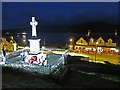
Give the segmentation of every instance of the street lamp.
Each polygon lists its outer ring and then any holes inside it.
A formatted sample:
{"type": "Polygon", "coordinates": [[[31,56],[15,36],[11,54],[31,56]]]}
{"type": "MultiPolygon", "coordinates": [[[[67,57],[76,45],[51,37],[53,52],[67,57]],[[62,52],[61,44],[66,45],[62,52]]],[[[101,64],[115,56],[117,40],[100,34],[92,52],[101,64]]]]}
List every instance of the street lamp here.
{"type": "Polygon", "coordinates": [[[74,41],[72,40],[74,39],[70,39],[70,42],[74,41]]]}
{"type": "Polygon", "coordinates": [[[98,42],[96,42],[96,48],[95,57],[95,61],[96,63],[96,58],[97,48],[98,42]]]}
{"type": "Polygon", "coordinates": [[[26,41],[24,38],[23,40],[24,44],[26,41]]]}
{"type": "Polygon", "coordinates": [[[23,46],[26,46],[26,40],[27,39],[23,38],[23,46]]]}
{"type": "Polygon", "coordinates": [[[73,39],[71,39],[73,38],[69,39],[70,43],[69,45],[69,49],[71,49],[72,51],[73,47],[73,39]]]}

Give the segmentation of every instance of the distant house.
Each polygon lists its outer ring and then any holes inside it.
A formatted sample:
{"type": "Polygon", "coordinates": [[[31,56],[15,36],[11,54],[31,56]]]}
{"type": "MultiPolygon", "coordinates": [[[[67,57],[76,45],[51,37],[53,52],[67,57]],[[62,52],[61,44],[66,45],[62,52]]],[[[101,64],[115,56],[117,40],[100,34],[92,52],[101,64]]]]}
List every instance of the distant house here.
{"type": "Polygon", "coordinates": [[[89,29],[88,31],[88,34],[84,37],[80,37],[75,43],[74,47],[73,45],[73,50],[75,50],[77,52],[86,52],[90,53],[95,52],[99,53],[112,54],[117,54],[120,52],[118,51],[120,50],[116,49],[117,43],[117,30],[115,30],[115,33],[91,33],[89,29]]]}
{"type": "Polygon", "coordinates": [[[80,37],[79,40],[76,41],[76,45],[88,45],[88,43],[86,39],[82,37],[80,37]]]}
{"type": "Polygon", "coordinates": [[[14,51],[14,45],[18,46],[17,45],[17,43],[13,38],[13,36],[9,37],[3,37],[1,38],[2,42],[1,44],[0,42],[0,48],[1,46],[0,51],[4,48],[2,47],[5,46],[5,50],[9,52],[10,51],[14,51]]]}

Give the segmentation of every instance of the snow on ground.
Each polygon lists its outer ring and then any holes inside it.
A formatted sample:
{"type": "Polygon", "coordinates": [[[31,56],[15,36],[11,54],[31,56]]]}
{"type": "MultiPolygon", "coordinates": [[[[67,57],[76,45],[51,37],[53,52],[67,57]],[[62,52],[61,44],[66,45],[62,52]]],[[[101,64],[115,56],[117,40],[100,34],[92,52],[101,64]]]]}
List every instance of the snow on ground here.
{"type": "Polygon", "coordinates": [[[41,73],[48,74],[50,73],[61,65],[62,65],[64,61],[64,57],[62,58],[61,59],[62,55],[52,54],[47,54],[47,65],[46,66],[42,66],[38,64],[33,64],[35,63],[32,64],[26,63],[22,61],[22,57],[21,56],[17,56],[7,59],[6,64],[3,64],[3,66],[8,66],[16,68],[24,68],[22,69],[27,70],[33,72],[37,72],[41,73]]]}

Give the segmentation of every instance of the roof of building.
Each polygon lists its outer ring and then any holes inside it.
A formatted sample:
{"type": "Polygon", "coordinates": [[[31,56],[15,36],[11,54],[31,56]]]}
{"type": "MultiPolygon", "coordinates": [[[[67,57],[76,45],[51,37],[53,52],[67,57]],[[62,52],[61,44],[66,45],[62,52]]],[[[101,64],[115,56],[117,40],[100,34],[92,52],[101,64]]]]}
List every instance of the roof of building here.
{"type": "Polygon", "coordinates": [[[101,37],[102,37],[102,38],[105,42],[109,42],[107,41],[111,38],[113,41],[113,43],[116,43],[117,41],[117,35],[116,37],[114,33],[91,33],[89,37],[89,39],[92,38],[96,41],[98,39],[101,37]]]}
{"type": "Polygon", "coordinates": [[[8,36],[4,36],[3,38],[6,38],[6,41],[10,42],[12,40],[14,42],[12,43],[17,43],[15,39],[14,40],[14,36],[13,39],[10,38],[12,37],[8,36]]]}
{"type": "Polygon", "coordinates": [[[87,43],[89,38],[87,36],[83,35],[80,36],[75,38],[75,42],[79,40],[81,37],[82,37],[87,43]]]}

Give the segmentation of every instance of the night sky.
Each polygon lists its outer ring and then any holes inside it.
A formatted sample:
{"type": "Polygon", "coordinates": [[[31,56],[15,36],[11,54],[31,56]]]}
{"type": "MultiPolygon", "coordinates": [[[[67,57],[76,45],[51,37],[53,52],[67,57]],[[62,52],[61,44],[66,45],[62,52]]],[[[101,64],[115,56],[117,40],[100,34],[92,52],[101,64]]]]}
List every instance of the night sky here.
{"type": "Polygon", "coordinates": [[[7,31],[12,31],[12,33],[15,37],[15,34],[14,33],[18,32],[22,32],[24,31],[30,34],[29,35],[28,39],[31,35],[31,25],[29,24],[32,16],[35,16],[38,23],[37,29],[38,37],[41,38],[41,42],[43,45],[43,41],[45,37],[47,45],[51,45],[52,46],[56,44],[57,46],[61,46],[63,44],[65,45],[70,40],[68,39],[72,38],[74,39],[82,36],[80,35],[87,34],[88,29],[92,30],[91,31],[91,32],[104,33],[114,33],[116,28],[117,30],[118,28],[118,22],[120,18],[117,17],[119,17],[118,10],[119,3],[117,2],[71,2],[25,2],[3,2],[2,5],[2,18],[3,24],[2,22],[3,28],[3,33],[7,31]]]}
{"type": "MultiPolygon", "coordinates": [[[[40,29],[44,31],[44,29],[49,31],[53,29],[54,27],[54,31],[60,30],[59,27],[69,26],[69,30],[72,26],[71,32],[73,30],[84,29],[85,27],[86,31],[88,29],[93,25],[93,27],[97,27],[92,29],[100,29],[99,27],[103,26],[104,29],[104,25],[109,25],[105,27],[107,27],[112,26],[110,25],[117,25],[118,23],[118,3],[116,2],[73,2],[34,2],[3,2],[2,5],[3,9],[2,7],[3,14],[2,12],[3,18],[3,30],[7,29],[26,28],[31,28],[31,26],[29,24],[30,21],[32,16],[35,16],[37,21],[39,22],[39,24],[37,28],[40,29]],[[76,28],[76,25],[78,29],[73,29],[76,28]],[[82,27],[82,28],[79,27],[83,26],[82,27]],[[43,27],[45,28],[42,28],[43,27]],[[53,28],[50,28],[51,27],[53,28]]],[[[115,27],[114,26],[111,28],[115,29],[115,27]]],[[[109,28],[105,28],[107,29],[109,28]]]]}

